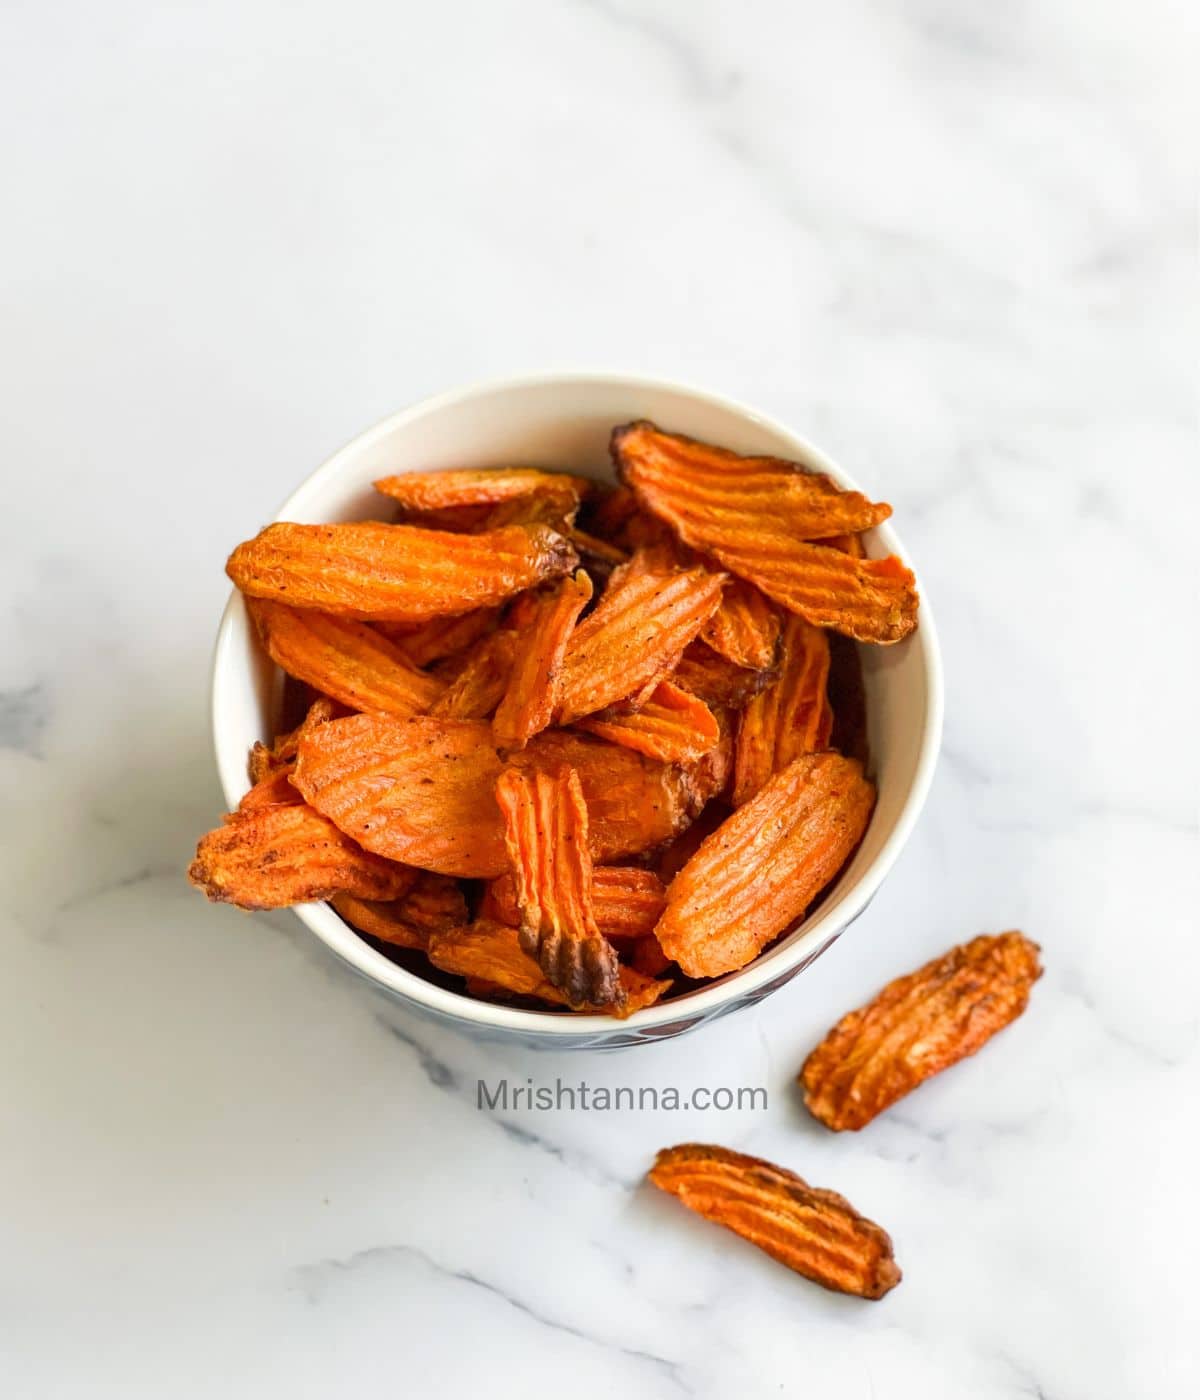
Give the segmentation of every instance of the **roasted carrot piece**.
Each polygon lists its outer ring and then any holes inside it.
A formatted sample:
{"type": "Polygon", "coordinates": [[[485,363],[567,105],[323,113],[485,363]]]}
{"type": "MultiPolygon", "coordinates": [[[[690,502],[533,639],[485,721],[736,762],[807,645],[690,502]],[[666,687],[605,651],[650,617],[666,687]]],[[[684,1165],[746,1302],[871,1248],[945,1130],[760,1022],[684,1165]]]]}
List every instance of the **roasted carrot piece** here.
{"type": "Polygon", "coordinates": [[[806,1060],[800,1075],[809,1112],[833,1130],[857,1130],[929,1078],[979,1050],[994,1035],[1024,1013],[1033,984],[1042,974],[1038,946],[1017,930],[997,935],[982,935],[952,949],[913,972],[892,981],[866,1005],[844,1016],[806,1060]]]}
{"type": "MultiPolygon", "coordinates": [[[[467,878],[491,878],[507,869],[500,814],[494,799],[494,785],[505,764],[492,741],[490,723],[421,717],[406,721],[359,715],[321,725],[302,740],[294,781],[306,799],[367,848],[401,862],[467,878]]],[[[547,771],[564,762],[578,771],[589,810],[593,858],[610,861],[656,847],[687,825],[692,813],[685,776],[676,769],[658,765],[626,749],[566,731],[547,731],[531,740],[525,751],[508,755],[509,763],[547,771]]]]}
{"type": "Polygon", "coordinates": [[[830,652],[826,633],[794,615],[789,615],[783,630],[779,673],[774,683],[747,703],[739,719],[735,749],[733,803],[736,808],[753,797],[773,775],[802,754],[823,749],[828,743],[832,716],[827,697],[830,652]]]}
{"type": "MultiPolygon", "coordinates": [[[[431,934],[427,950],[431,962],[441,970],[466,977],[468,993],[490,998],[507,996],[528,997],[565,1009],[568,1003],[564,993],[544,978],[537,961],[522,950],[518,928],[481,917],[471,924],[431,934]]],[[[672,985],[670,979],[656,979],[627,966],[620,966],[617,971],[624,999],[609,1009],[621,1019],[656,1002],[672,985]]]]}
{"type": "Polygon", "coordinates": [[[392,643],[363,623],[254,598],[246,600],[265,651],[285,672],[309,684],[353,710],[407,717],[428,710],[442,693],[443,685],[435,678],[413,667],[392,643]]]}
{"type": "Polygon", "coordinates": [[[835,877],[860,841],[874,804],[874,790],[857,763],[830,751],[798,757],[708,837],[668,887],[667,908],[655,931],[664,950],[691,977],[716,977],[744,966],[801,915],[818,893],[835,877]]]}
{"type": "Polygon", "coordinates": [[[516,885],[522,950],[536,958],[547,980],[564,992],[572,1005],[609,1006],[623,1000],[615,951],[598,929],[591,900],[592,862],[588,844],[588,812],[578,774],[564,765],[547,773],[508,768],[497,779],[495,795],[505,826],[505,844],[516,885]]]}
{"type": "Polygon", "coordinates": [[[711,537],[772,521],[792,540],[810,540],[873,527],[890,516],[891,506],[871,503],[859,492],[841,491],[829,477],[805,470],[800,464],[766,456],[744,456],[683,436],[662,431],[642,420],[614,429],[611,449],[620,479],[634,492],[643,507],[670,525],[685,543],[705,551],[712,550],[711,537]]]}
{"type": "Polygon", "coordinates": [[[232,903],[246,909],[270,909],[329,898],[343,891],[373,899],[391,899],[402,890],[408,875],[388,860],[366,852],[315,810],[302,803],[269,805],[230,815],[224,824],[202,837],[188,873],[189,880],[215,901],[232,903]]]}
{"type": "Polygon", "coordinates": [[[918,602],[913,576],[898,558],[866,560],[809,541],[870,528],[891,515],[890,506],[870,503],[861,493],[841,491],[826,477],[796,469],[797,465],[770,458],[747,458],[658,430],[644,421],[614,430],[612,449],[619,477],[632,488],[643,506],[670,525],[685,543],[715,557],[726,570],[755,585],[776,602],[820,626],[829,626],[861,640],[885,644],[899,640],[915,628],[918,602]]]}
{"type": "Polygon", "coordinates": [[[428,511],[468,506],[489,506],[531,496],[547,496],[561,502],[564,509],[574,509],[592,483],[563,473],[551,473],[531,468],[500,468],[488,469],[457,469],[387,476],[374,482],[376,489],[398,502],[405,510],[428,511]]]}
{"type": "Polygon", "coordinates": [[[575,628],[564,656],[558,722],[564,725],[616,703],[664,675],[718,606],[725,577],[700,568],[668,571],[649,566],[641,555],[635,555],[629,564],[615,571],[603,598],[593,612],[575,628]]]}
{"type": "Polygon", "coordinates": [[[716,1146],[685,1144],[659,1151],[648,1179],[699,1215],[738,1234],[787,1267],[828,1289],[875,1301],[902,1281],[891,1238],[879,1225],[858,1213],[845,1198],[833,1191],[812,1187],[795,1173],[764,1160],[716,1146]]]}
{"type": "Polygon", "coordinates": [[[754,671],[769,670],[774,665],[780,630],[780,618],[774,607],[757,588],[739,579],[732,579],[726,584],[719,607],[702,630],[701,637],[714,651],[736,665],[754,671]]]}
{"type": "Polygon", "coordinates": [[[289,771],[294,765],[301,735],[317,725],[335,717],[339,712],[338,706],[326,697],[320,697],[312,703],[300,724],[290,731],[276,736],[273,744],[269,746],[257,741],[251,748],[248,760],[248,772],[251,783],[256,784],[272,773],[281,770],[289,771]]]}
{"type": "Polygon", "coordinates": [[[518,642],[517,633],[502,629],[483,638],[469,654],[463,667],[428,712],[432,715],[455,719],[484,719],[491,715],[502,699],[508,686],[518,642]]]}
{"type": "Polygon", "coordinates": [[[468,914],[465,898],[457,881],[448,877],[413,869],[410,887],[400,896],[387,902],[365,900],[349,894],[335,895],[330,902],[339,916],[358,930],[390,945],[424,950],[432,933],[453,928],[466,922],[468,914]]]}
{"type": "Polygon", "coordinates": [[[244,594],[345,617],[419,622],[434,616],[457,614],[496,604],[528,587],[569,572],[578,561],[567,540],[545,526],[517,526],[471,535],[374,522],[356,522],[331,525],[275,523],[235,549],[227,564],[227,574],[244,594]]]}
{"type": "Polygon", "coordinates": [[[522,618],[507,686],[494,716],[492,728],[496,744],[507,749],[522,749],[531,737],[549,726],[558,701],[564,655],[578,617],[592,596],[592,583],[587,574],[581,571],[564,581],[550,594],[538,599],[528,620],[522,618]]]}
{"type": "MultiPolygon", "coordinates": [[[[591,898],[596,923],[602,935],[611,940],[631,940],[651,933],[665,906],[665,886],[654,872],[638,867],[613,867],[593,868],[591,898]]],[[[485,890],[481,907],[481,915],[515,926],[521,921],[514,876],[508,873],[490,882],[485,890]]]]}
{"type": "Polygon", "coordinates": [[[576,727],[665,763],[689,764],[697,762],[719,744],[721,733],[717,719],[701,699],[668,681],[660,681],[645,704],[638,710],[616,707],[577,721],[576,727]]]}

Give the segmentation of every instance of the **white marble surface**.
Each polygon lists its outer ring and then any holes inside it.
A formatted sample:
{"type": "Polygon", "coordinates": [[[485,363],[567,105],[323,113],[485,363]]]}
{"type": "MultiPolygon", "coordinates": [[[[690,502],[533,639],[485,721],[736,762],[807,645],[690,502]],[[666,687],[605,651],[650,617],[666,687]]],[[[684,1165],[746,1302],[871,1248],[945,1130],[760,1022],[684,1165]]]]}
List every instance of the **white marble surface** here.
{"type": "Polygon", "coordinates": [[[138,4],[9,5],[0,19],[3,337],[0,677],[0,1393],[17,1397],[621,1395],[1087,1398],[1180,1396],[1196,1381],[1197,950],[1195,892],[1194,423],[1194,6],[1149,0],[854,0],[814,3],[138,4]],[[205,718],[207,653],[224,593],[221,560],[316,463],[364,425],[429,392],[486,374],[578,365],[628,368],[692,380],[757,403],[806,431],[892,502],[938,611],[948,673],[945,757],[919,831],[870,913],[811,971],[766,1004],[673,1044],[563,1063],[479,1047],[413,1020],[399,1037],[288,915],[252,918],[204,905],[181,878],[194,839],[219,810],[205,718]],[[951,941],[1018,924],[1044,943],[1047,971],[1023,1023],[858,1137],[832,1137],[808,1122],[790,1085],[801,1058],[834,1015],[951,941]],[[638,1184],[654,1148],[693,1137],[772,1156],[843,1192],[893,1231],[906,1281],[879,1306],[828,1296],[638,1184]],[[561,1072],[596,1084],[767,1085],[769,1112],[487,1115],[474,1107],[477,1075],[561,1072]]]}

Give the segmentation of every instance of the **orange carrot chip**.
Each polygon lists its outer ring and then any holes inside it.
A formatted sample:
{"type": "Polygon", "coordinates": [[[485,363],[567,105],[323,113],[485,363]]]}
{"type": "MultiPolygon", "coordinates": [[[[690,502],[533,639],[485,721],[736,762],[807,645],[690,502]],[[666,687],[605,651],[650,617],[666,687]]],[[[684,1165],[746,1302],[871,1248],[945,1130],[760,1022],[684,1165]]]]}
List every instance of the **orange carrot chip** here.
{"type": "Polygon", "coordinates": [[[636,554],[630,563],[615,571],[603,598],[593,612],[575,628],[564,656],[558,722],[564,725],[616,703],[663,676],[717,608],[725,576],[698,567],[686,570],[661,570],[648,564],[643,556],[636,554]]]}
{"type": "Polygon", "coordinates": [[[245,594],[346,617],[418,622],[437,615],[459,614],[498,603],[524,589],[571,571],[578,560],[564,537],[544,526],[512,526],[471,536],[371,521],[332,525],[275,523],[235,549],[227,564],[227,574],[245,594]]]}
{"type": "Polygon", "coordinates": [[[371,899],[393,899],[403,888],[408,876],[390,861],[364,851],[323,816],[304,804],[265,806],[232,815],[225,824],[202,837],[188,874],[190,881],[215,901],[232,903],[246,909],[270,909],[325,899],[343,891],[371,899]]]}
{"type": "Polygon", "coordinates": [[[619,474],[646,508],[670,525],[684,542],[715,557],[724,568],[758,587],[773,600],[820,626],[830,626],[860,640],[884,643],[897,641],[914,629],[918,602],[913,575],[898,559],[866,560],[809,541],[871,528],[891,515],[890,506],[870,503],[861,493],[840,490],[827,478],[774,458],[748,458],[658,430],[644,421],[613,431],[612,450],[619,474]]]}
{"type": "Polygon", "coordinates": [[[516,884],[522,949],[536,959],[547,980],[564,992],[572,1005],[609,1006],[623,1000],[615,951],[597,928],[591,897],[592,863],[588,845],[588,812],[577,772],[564,766],[547,773],[507,768],[496,782],[496,799],[505,823],[505,843],[516,884]]]}
{"type": "Polygon", "coordinates": [[[890,1236],[880,1226],[858,1213],[842,1195],[810,1186],[794,1173],[763,1160],[717,1146],[685,1144],[660,1151],[648,1179],[699,1215],[738,1234],[792,1270],[828,1289],[877,1301],[902,1280],[890,1236]]]}
{"type": "Polygon", "coordinates": [[[809,1112],[833,1130],[856,1130],[931,1077],[975,1052],[1025,1010],[1033,983],[1042,975],[1038,946],[1016,930],[994,936],[980,936],[888,984],[869,1004],[844,1016],[807,1059],[800,1075],[809,1112]]]}
{"type": "Polygon", "coordinates": [[[376,489],[398,502],[407,511],[430,511],[469,506],[491,506],[532,496],[545,496],[561,502],[563,510],[573,510],[591,485],[586,479],[529,468],[501,468],[486,469],[455,469],[388,476],[374,482],[376,489]]]}
{"type": "Polygon", "coordinates": [[[516,618],[517,638],[507,686],[495,714],[492,727],[495,743],[503,748],[522,749],[531,737],[549,727],[558,700],[565,652],[577,620],[592,595],[592,582],[582,571],[563,581],[553,592],[529,604],[529,616],[516,618]]]}
{"type": "Polygon", "coordinates": [[[701,638],[718,654],[738,666],[754,671],[764,671],[773,668],[780,631],[780,618],[774,607],[757,588],[739,579],[732,579],[725,586],[720,605],[701,632],[701,638]]]}
{"type": "Polygon", "coordinates": [[[742,806],[706,839],[668,887],[667,908],[655,931],[664,950],[689,977],[716,977],[742,967],[794,922],[844,865],[864,832],[874,803],[874,790],[856,762],[830,752],[801,756],[770,780],[754,799],[742,806]]]}
{"type": "MultiPolygon", "coordinates": [[[[594,867],[592,875],[591,900],[597,926],[605,938],[618,941],[634,939],[651,933],[665,906],[665,886],[654,872],[638,867],[594,867]]],[[[515,926],[521,921],[514,876],[509,872],[490,882],[485,890],[480,915],[515,926]]]]}
{"type": "Polygon", "coordinates": [[[266,652],[281,669],[354,710],[408,717],[428,710],[442,693],[443,686],[437,679],[413,667],[398,648],[367,624],[252,597],[247,604],[266,652]]]}
{"type": "Polygon", "coordinates": [[[739,718],[735,750],[733,805],[738,807],[754,796],[770,778],[802,754],[824,749],[829,743],[832,715],[827,696],[830,655],[826,632],[790,614],[783,629],[779,672],[774,682],[748,703],[739,718]]]}
{"type": "Polygon", "coordinates": [[[717,719],[701,699],[668,681],[659,681],[645,705],[636,710],[617,707],[577,721],[576,727],[665,763],[691,764],[698,761],[720,744],[721,732],[717,719]]]}

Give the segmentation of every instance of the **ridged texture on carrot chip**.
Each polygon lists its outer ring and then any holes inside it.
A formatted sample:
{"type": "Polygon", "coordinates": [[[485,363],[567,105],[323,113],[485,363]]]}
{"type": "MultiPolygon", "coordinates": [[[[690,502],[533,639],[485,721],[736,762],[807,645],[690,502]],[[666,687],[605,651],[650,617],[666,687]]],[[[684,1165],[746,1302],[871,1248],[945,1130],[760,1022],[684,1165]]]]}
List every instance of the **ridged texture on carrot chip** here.
{"type": "Polygon", "coordinates": [[[740,806],[755,795],[771,777],[801,755],[828,747],[833,715],[827,697],[830,654],[826,632],[791,614],[785,625],[781,641],[779,673],[773,683],[747,703],[739,718],[735,748],[733,806],[740,806]]]}
{"type": "Polygon", "coordinates": [[[396,647],[368,624],[252,597],[247,604],[265,649],[282,670],[356,711],[409,717],[426,711],[437,701],[445,686],[439,680],[414,667],[396,647]]]}
{"type": "Polygon", "coordinates": [[[719,744],[721,733],[717,719],[700,698],[667,681],[659,681],[645,704],[636,709],[618,706],[577,721],[578,728],[662,762],[684,764],[695,763],[719,744]]]}
{"type": "Polygon", "coordinates": [[[611,446],[619,474],[646,508],[670,525],[685,543],[715,557],[726,569],[756,586],[776,602],[817,625],[831,627],[863,641],[886,643],[899,640],[915,628],[918,601],[913,576],[898,558],[867,560],[809,541],[870,528],[891,515],[890,506],[870,503],[861,493],[841,491],[827,478],[773,458],[747,458],[658,430],[646,422],[615,429],[611,446]]]}
{"type": "Polygon", "coordinates": [[[662,679],[718,606],[725,576],[699,567],[683,570],[660,567],[640,554],[613,573],[608,589],[593,612],[576,627],[570,639],[563,662],[558,722],[564,725],[609,706],[662,679]]]}
{"type": "MultiPolygon", "coordinates": [[[[441,970],[467,978],[469,992],[493,999],[509,997],[530,998],[564,1010],[568,1005],[566,994],[546,979],[537,961],[522,949],[518,928],[482,916],[471,924],[432,934],[427,949],[430,961],[441,970]]],[[[623,999],[605,1009],[622,1018],[655,1003],[673,985],[669,978],[659,979],[622,964],[617,970],[623,999]]]]}
{"type": "Polygon", "coordinates": [[[983,935],[953,949],[914,972],[891,981],[870,1003],[844,1016],[806,1060],[800,1076],[809,1112],[833,1130],[857,1130],[930,1077],[974,1053],[1025,1010],[1033,983],[1042,975],[1038,946],[1016,930],[997,935],[983,935]]]}
{"type": "Polygon", "coordinates": [[[770,1162],[718,1146],[685,1144],[660,1151],[648,1179],[699,1215],[738,1234],[787,1267],[826,1288],[870,1300],[880,1299],[902,1280],[890,1236],[880,1226],[860,1214],[839,1193],[809,1186],[801,1177],[770,1162]]]}
{"type": "Polygon", "coordinates": [[[588,812],[577,772],[565,766],[544,772],[507,768],[496,782],[496,798],[505,826],[505,843],[516,886],[522,948],[537,960],[547,980],[564,992],[572,1005],[609,1006],[622,1000],[615,951],[598,929],[592,904],[592,862],[588,844],[588,812]]]}
{"type": "Polygon", "coordinates": [[[780,615],[759,589],[739,579],[732,579],[725,586],[720,604],[701,632],[701,637],[714,651],[736,665],[752,670],[768,670],[774,665],[780,630],[780,615]]]}
{"type": "MultiPolygon", "coordinates": [[[[492,741],[490,723],[427,718],[399,721],[380,717],[355,716],[321,725],[302,741],[294,781],[305,798],[368,849],[408,864],[466,878],[492,878],[507,870],[501,818],[494,797],[495,783],[506,763],[492,741]]],[[[548,731],[532,739],[524,751],[507,756],[510,763],[548,770],[564,762],[578,771],[589,810],[591,852],[596,860],[613,861],[660,845],[688,824],[692,815],[685,776],[676,769],[654,763],[629,750],[565,731],[548,731]]]]}
{"type": "Polygon", "coordinates": [[[415,621],[490,606],[541,582],[569,572],[578,561],[569,542],[546,526],[516,526],[470,535],[373,522],[326,525],[276,523],[234,550],[226,566],[230,578],[245,594],[352,618],[415,621]]]}
{"type": "Polygon", "coordinates": [[[322,815],[303,804],[270,805],[231,815],[223,825],[202,837],[187,875],[213,901],[228,902],[246,909],[270,909],[327,899],[341,891],[380,901],[394,898],[403,890],[410,876],[390,861],[365,851],[322,815]]]}
{"type": "MultiPolygon", "coordinates": [[[[591,897],[597,927],[606,938],[619,940],[634,939],[652,932],[665,906],[665,887],[655,872],[637,867],[593,867],[591,897]]],[[[503,923],[519,925],[520,913],[514,876],[510,872],[490,882],[484,892],[481,913],[503,923]]]]}
{"type": "Polygon", "coordinates": [[[707,837],[668,887],[667,908],[655,931],[665,951],[690,977],[715,977],[741,968],[798,918],[847,861],[864,832],[874,801],[874,790],[857,763],[829,752],[799,757],[707,837]]]}
{"type": "Polygon", "coordinates": [[[495,743],[504,748],[520,749],[535,735],[550,726],[561,689],[563,660],[577,620],[592,596],[592,582],[586,573],[580,572],[557,586],[553,593],[537,600],[529,619],[521,618],[508,683],[493,719],[495,743]]]}

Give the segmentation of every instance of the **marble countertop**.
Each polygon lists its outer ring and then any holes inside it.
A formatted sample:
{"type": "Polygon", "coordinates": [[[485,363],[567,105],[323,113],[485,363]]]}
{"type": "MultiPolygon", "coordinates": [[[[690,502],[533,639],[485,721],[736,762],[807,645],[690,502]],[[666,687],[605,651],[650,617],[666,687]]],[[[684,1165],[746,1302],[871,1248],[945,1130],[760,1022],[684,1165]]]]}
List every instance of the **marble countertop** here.
{"type": "Polygon", "coordinates": [[[1193,177],[1198,118],[1182,4],[1058,0],[1030,6],[915,0],[788,5],[572,0],[568,3],[163,6],[119,1],[9,9],[0,50],[4,223],[0,683],[0,1201],[0,1392],[24,1398],[409,1395],[837,1396],[839,1400],[1181,1396],[1197,1381],[1193,1301],[1199,952],[1188,889],[1196,858],[1194,564],[1184,550],[1195,491],[1193,177]],[[604,366],[681,378],[751,401],[807,433],[890,501],[938,614],[948,682],[945,753],[918,831],[868,914],[808,972],[764,1004],[667,1045],[563,1060],[487,1047],[404,1016],[391,1024],[289,914],[250,917],[204,904],[181,876],[196,838],[221,810],[205,715],[209,650],[226,588],[221,561],[314,465],[365,425],[428,393],[487,374],[604,366]],[[1020,1025],[857,1136],[828,1135],[806,1118],[791,1081],[803,1056],[836,1015],[952,942],[1016,925],[1043,943],[1046,972],[1020,1025]],[[906,1280],[880,1305],[827,1295],[640,1184],[656,1147],[689,1139],[718,1141],[781,1161],[845,1195],[892,1231],[906,1280]],[[767,1088],[767,1111],[479,1111],[477,1079],[552,1082],[767,1088]]]}

